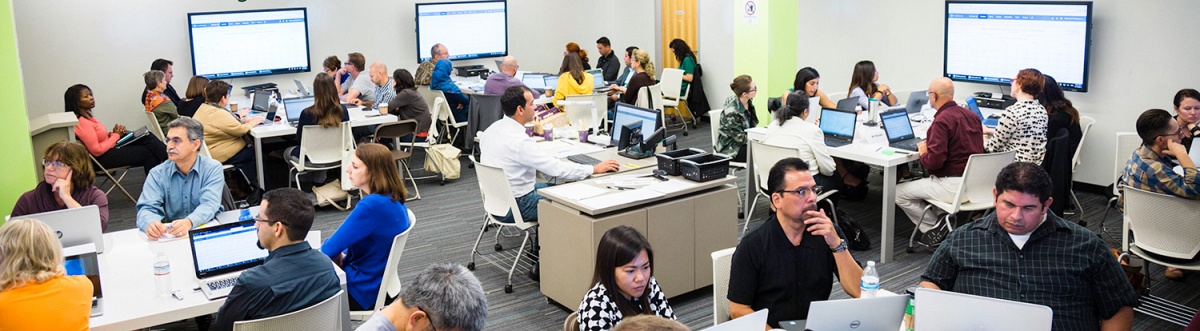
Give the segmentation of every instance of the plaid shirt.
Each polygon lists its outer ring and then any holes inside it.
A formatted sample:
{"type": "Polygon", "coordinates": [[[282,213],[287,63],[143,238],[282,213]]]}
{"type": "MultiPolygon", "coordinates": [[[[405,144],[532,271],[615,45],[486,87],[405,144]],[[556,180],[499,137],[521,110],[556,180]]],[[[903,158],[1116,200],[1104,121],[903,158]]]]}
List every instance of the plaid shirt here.
{"type": "Polygon", "coordinates": [[[1049,306],[1053,311],[1052,330],[1099,330],[1100,320],[1110,318],[1124,307],[1137,305],[1137,296],[1117,261],[1100,239],[1089,230],[1049,213],[1041,225],[1035,229],[1023,249],[1019,249],[1005,230],[998,224],[996,214],[992,213],[981,219],[967,224],[952,232],[935,252],[921,278],[937,285],[942,289],[962,293],[1049,306]]]}
{"type": "MultiPolygon", "coordinates": [[[[1171,157],[1158,155],[1151,149],[1141,145],[1133,153],[1128,161],[1121,181],[1122,185],[1151,192],[1169,194],[1190,199],[1200,199],[1200,177],[1196,168],[1185,168],[1182,176],[1171,169],[1178,163],[1171,157]]],[[[1123,207],[1123,191],[1118,206],[1123,207]]]]}

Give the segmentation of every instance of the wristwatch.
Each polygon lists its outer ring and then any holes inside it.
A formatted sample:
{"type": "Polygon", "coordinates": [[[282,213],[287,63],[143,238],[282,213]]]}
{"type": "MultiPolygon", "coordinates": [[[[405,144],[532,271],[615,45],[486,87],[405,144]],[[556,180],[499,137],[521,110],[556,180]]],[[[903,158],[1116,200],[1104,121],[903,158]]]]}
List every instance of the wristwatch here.
{"type": "Polygon", "coordinates": [[[830,249],[834,253],[836,253],[847,250],[847,245],[845,240],[841,238],[839,245],[835,248],[830,249]]]}

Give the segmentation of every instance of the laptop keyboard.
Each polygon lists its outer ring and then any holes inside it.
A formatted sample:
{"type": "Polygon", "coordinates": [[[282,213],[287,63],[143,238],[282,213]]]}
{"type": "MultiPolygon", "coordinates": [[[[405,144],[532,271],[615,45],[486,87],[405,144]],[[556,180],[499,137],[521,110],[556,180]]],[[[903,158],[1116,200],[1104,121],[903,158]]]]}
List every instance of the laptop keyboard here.
{"type": "Polygon", "coordinates": [[[211,291],[216,291],[221,289],[228,288],[233,286],[237,278],[230,278],[212,281],[207,283],[207,285],[211,291]]]}
{"type": "Polygon", "coordinates": [[[601,163],[601,161],[595,158],[582,154],[574,154],[576,155],[571,155],[567,157],[568,160],[579,164],[588,165],[595,165],[601,163]]]}
{"type": "Polygon", "coordinates": [[[825,137],[825,145],[829,147],[839,147],[847,145],[853,142],[849,140],[845,140],[831,137],[825,137]]]}
{"type": "Polygon", "coordinates": [[[917,145],[920,140],[914,139],[910,139],[890,144],[891,147],[901,149],[913,151],[918,151],[917,145]]]}

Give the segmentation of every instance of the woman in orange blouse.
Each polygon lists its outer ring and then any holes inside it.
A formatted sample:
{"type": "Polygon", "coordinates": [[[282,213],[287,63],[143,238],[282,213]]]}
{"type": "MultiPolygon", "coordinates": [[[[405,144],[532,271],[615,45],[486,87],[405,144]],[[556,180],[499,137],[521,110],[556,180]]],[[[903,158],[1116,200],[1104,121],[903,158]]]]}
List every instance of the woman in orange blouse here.
{"type": "Polygon", "coordinates": [[[88,330],[93,288],[93,284],[86,276],[66,276],[61,245],[53,229],[40,221],[28,219],[17,219],[0,226],[0,313],[0,330],[88,330]]]}
{"type": "Polygon", "coordinates": [[[76,136],[87,148],[90,154],[105,168],[111,168],[125,166],[141,166],[147,174],[155,166],[167,159],[166,152],[166,146],[153,135],[147,136],[119,148],[114,148],[118,140],[130,131],[120,124],[114,125],[112,132],[108,131],[100,121],[93,116],[93,110],[96,104],[92,92],[88,86],[81,84],[77,84],[68,88],[64,95],[65,112],[73,112],[80,122],[74,128],[76,136]]]}

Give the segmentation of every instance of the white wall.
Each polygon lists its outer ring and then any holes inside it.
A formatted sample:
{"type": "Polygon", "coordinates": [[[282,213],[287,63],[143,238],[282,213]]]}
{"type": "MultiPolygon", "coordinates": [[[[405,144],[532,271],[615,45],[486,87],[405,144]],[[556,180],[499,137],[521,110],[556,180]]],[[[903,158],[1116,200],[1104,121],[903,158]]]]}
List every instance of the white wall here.
{"type": "MultiPolygon", "coordinates": [[[[170,82],[182,95],[192,74],[186,13],[197,12],[299,7],[308,7],[311,63],[312,72],[236,79],[231,82],[237,87],[272,81],[287,89],[293,88],[292,78],[310,84],[326,56],[337,55],[344,61],[347,53],[357,51],[365,54],[367,62],[382,61],[392,70],[400,68],[416,69],[414,0],[372,0],[307,1],[293,0],[252,0],[243,3],[230,0],[194,0],[165,2],[145,0],[95,1],[69,0],[39,0],[13,2],[19,51],[30,118],[63,110],[62,94],[71,84],[82,83],[92,87],[97,99],[96,117],[109,126],[119,123],[134,127],[147,124],[139,98],[143,86],[142,75],[156,57],[174,61],[175,78],[170,82]]],[[[653,9],[639,0],[511,0],[509,4],[509,52],[519,59],[523,70],[554,71],[560,66],[564,44],[573,40],[587,50],[593,66],[597,58],[594,41],[601,36],[610,37],[614,49],[622,50],[630,44],[656,53],[653,9]],[[640,7],[646,10],[628,10],[640,7]]],[[[494,66],[492,58],[454,63],[494,66]]]]}
{"type": "MultiPolygon", "coordinates": [[[[1073,179],[1087,183],[1106,186],[1112,182],[1115,138],[1113,132],[1135,131],[1134,122],[1141,112],[1150,108],[1172,109],[1172,98],[1180,88],[1200,88],[1195,55],[1200,53],[1200,39],[1192,37],[1196,30],[1190,22],[1200,15],[1200,6],[1188,0],[1133,1],[1111,0],[1095,0],[1091,50],[1090,91],[1086,93],[1067,92],[1067,96],[1084,115],[1096,117],[1097,123],[1087,137],[1082,156],[1083,162],[1073,179]]],[[[846,92],[854,62],[867,59],[873,60],[881,72],[880,82],[888,84],[895,90],[925,89],[930,81],[942,75],[944,0],[899,1],[867,0],[800,0],[800,16],[799,67],[812,66],[822,73],[821,88],[827,93],[846,92]]],[[[975,91],[1000,91],[998,86],[964,83],[956,83],[956,98],[961,100],[975,91]]]]}
{"type": "MultiPolygon", "coordinates": [[[[736,75],[734,71],[734,38],[734,29],[735,9],[740,9],[741,4],[734,0],[717,0],[713,1],[699,1],[698,36],[698,48],[703,50],[699,55],[704,71],[703,81],[708,101],[713,108],[720,108],[725,97],[732,94],[727,87],[736,75]]],[[[696,111],[697,117],[703,113],[696,111]]]]}

